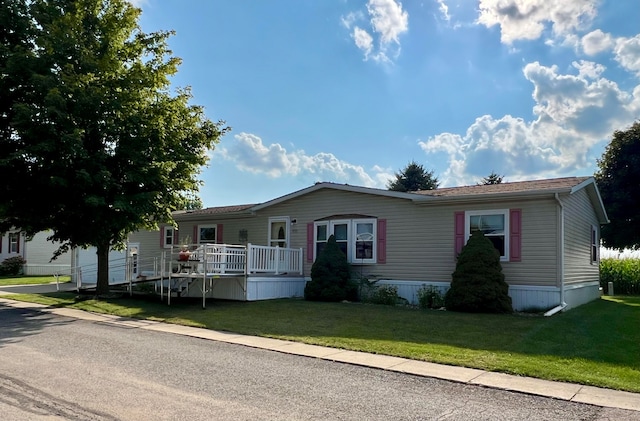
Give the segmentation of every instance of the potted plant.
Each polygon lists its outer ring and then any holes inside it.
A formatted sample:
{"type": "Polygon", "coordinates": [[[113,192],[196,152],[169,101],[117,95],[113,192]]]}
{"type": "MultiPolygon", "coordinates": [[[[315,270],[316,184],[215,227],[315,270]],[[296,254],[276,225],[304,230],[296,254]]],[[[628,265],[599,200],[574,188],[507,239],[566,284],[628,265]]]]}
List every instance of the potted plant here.
{"type": "Polygon", "coordinates": [[[190,237],[186,237],[182,239],[181,244],[182,244],[181,249],[178,254],[178,260],[181,261],[187,261],[190,259],[191,253],[189,250],[190,237]]]}

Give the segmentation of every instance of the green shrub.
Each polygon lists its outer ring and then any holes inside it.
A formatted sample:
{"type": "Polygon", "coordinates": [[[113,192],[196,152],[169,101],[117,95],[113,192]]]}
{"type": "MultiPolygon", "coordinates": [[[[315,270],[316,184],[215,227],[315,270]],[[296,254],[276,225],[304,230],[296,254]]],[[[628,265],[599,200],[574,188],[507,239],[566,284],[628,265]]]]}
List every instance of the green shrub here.
{"type": "Polygon", "coordinates": [[[355,301],[357,298],[357,286],[351,280],[350,266],[346,257],[337,244],[334,235],[330,236],[326,245],[313,264],[311,270],[311,280],[305,285],[304,295],[306,300],[315,301],[336,301],[351,300],[355,301]]]}
{"type": "Polygon", "coordinates": [[[418,301],[420,308],[429,309],[440,308],[444,306],[444,298],[440,292],[438,288],[432,285],[423,285],[417,292],[418,301]]]}
{"type": "Polygon", "coordinates": [[[608,293],[608,283],[612,281],[615,295],[640,295],[640,259],[636,258],[625,258],[621,259],[611,258],[606,258],[600,260],[600,285],[603,289],[604,293],[608,293]]]}
{"type": "Polygon", "coordinates": [[[26,260],[21,256],[16,256],[5,259],[0,265],[0,275],[18,275],[22,274],[23,270],[23,265],[26,264],[26,260]]]}
{"type": "Polygon", "coordinates": [[[379,285],[374,288],[370,296],[368,301],[374,304],[390,305],[394,305],[398,304],[401,300],[398,294],[397,286],[389,285],[379,285]]]}
{"type": "Polygon", "coordinates": [[[475,231],[469,239],[458,257],[456,268],[452,276],[451,285],[445,296],[445,305],[448,310],[471,312],[504,313],[509,313],[513,312],[511,297],[508,294],[508,285],[505,280],[500,261],[500,256],[490,240],[486,238],[481,231],[475,231]]]}

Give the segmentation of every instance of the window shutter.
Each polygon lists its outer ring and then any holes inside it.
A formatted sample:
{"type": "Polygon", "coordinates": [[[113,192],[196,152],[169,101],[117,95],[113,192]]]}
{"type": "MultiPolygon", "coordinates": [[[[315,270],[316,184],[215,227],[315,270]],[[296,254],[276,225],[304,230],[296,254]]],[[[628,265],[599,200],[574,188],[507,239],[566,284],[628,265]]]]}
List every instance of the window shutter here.
{"type": "Polygon", "coordinates": [[[454,213],[454,246],[455,258],[457,258],[465,244],[465,211],[459,211],[454,213]]]}
{"type": "Polygon", "coordinates": [[[16,253],[20,253],[20,244],[21,236],[19,231],[17,234],[16,232],[16,240],[17,244],[16,249],[16,253]]]}
{"type": "Polygon", "coordinates": [[[199,243],[198,232],[198,225],[194,225],[193,230],[193,235],[192,242],[193,244],[197,244],[199,243]]]}
{"type": "Polygon", "coordinates": [[[307,262],[313,263],[314,241],[314,224],[312,223],[308,223],[307,226],[307,262]]]}
{"type": "Polygon", "coordinates": [[[509,261],[514,262],[521,262],[521,217],[522,209],[510,209],[510,227],[509,248],[510,250],[509,261]]]}
{"type": "Polygon", "coordinates": [[[223,224],[217,224],[216,227],[216,243],[220,244],[224,244],[223,237],[223,224]]]}
{"type": "Polygon", "coordinates": [[[2,245],[4,237],[1,234],[0,236],[0,253],[2,253],[2,245]]]}
{"type": "Polygon", "coordinates": [[[178,231],[174,226],[173,235],[173,241],[172,245],[174,246],[178,245],[178,240],[179,242],[178,235],[178,231]]]}
{"type": "Polygon", "coordinates": [[[165,226],[161,226],[160,229],[160,246],[162,249],[165,245],[164,240],[166,227],[165,226]]]}
{"type": "Polygon", "coordinates": [[[377,224],[377,263],[382,264],[386,264],[386,233],[387,219],[378,219],[377,224]]]}

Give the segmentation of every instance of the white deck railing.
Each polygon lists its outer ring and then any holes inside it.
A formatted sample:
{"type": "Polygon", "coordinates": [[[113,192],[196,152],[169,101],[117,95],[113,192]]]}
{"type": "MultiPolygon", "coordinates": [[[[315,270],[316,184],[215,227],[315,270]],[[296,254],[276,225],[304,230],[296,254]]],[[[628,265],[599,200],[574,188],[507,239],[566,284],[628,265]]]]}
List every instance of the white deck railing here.
{"type": "Polygon", "coordinates": [[[180,260],[180,253],[183,247],[173,247],[169,259],[172,265],[180,272],[188,271],[192,273],[205,274],[225,274],[229,275],[238,274],[273,274],[277,275],[293,273],[303,274],[303,258],[302,249],[285,248],[253,245],[249,243],[247,246],[222,244],[194,244],[186,246],[188,257],[181,257],[187,260],[180,260]]]}
{"type": "Polygon", "coordinates": [[[253,245],[249,243],[247,247],[248,249],[248,264],[247,273],[270,273],[278,275],[288,273],[303,273],[303,260],[302,249],[282,248],[278,247],[262,246],[253,245]]]}

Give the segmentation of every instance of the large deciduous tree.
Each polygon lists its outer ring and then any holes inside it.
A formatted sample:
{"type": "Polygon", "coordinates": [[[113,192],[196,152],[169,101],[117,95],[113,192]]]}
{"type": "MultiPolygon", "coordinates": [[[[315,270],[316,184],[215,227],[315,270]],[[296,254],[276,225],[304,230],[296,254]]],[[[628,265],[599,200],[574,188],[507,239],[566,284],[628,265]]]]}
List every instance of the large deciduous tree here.
{"type": "Polygon", "coordinates": [[[184,206],[189,197],[198,190],[200,169],[209,161],[207,153],[227,130],[223,121],[213,122],[205,117],[203,108],[190,104],[190,89],[172,89],[169,77],[176,73],[180,60],[172,55],[167,43],[171,32],[144,33],[137,24],[141,11],[124,0],[3,0],[0,14],[0,176],[0,232],[11,226],[20,227],[28,236],[49,228],[53,233],[51,239],[62,242],[61,252],[73,247],[96,246],[98,258],[97,294],[108,292],[108,253],[111,248],[121,246],[130,232],[141,228],[156,229],[158,222],[171,222],[171,212],[184,206]]]}
{"type": "Polygon", "coordinates": [[[388,183],[388,189],[393,191],[410,192],[421,190],[432,190],[437,188],[439,184],[438,178],[434,176],[434,172],[425,170],[425,169],[422,165],[412,161],[401,171],[395,174],[396,178],[388,183]]]}
{"type": "Polygon", "coordinates": [[[608,216],[611,221],[609,224],[603,225],[601,234],[604,246],[620,250],[627,248],[636,249],[640,248],[640,121],[637,121],[626,130],[614,132],[612,140],[605,150],[602,157],[598,161],[599,170],[595,176],[608,216]]]}

